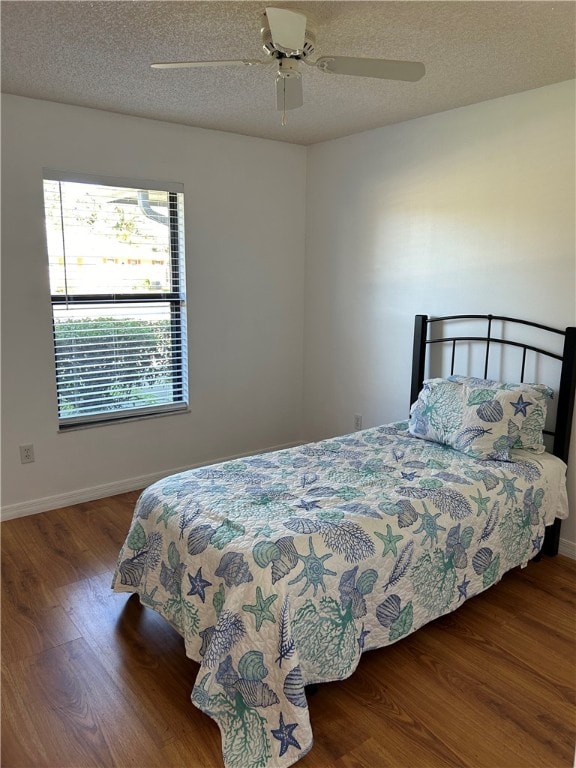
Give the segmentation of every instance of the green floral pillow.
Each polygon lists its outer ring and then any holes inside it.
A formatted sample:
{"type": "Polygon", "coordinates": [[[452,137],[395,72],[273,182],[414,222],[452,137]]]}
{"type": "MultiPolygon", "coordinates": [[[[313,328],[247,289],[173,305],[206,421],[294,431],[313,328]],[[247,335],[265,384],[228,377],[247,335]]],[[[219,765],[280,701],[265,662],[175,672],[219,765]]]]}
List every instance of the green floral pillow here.
{"type": "Polygon", "coordinates": [[[409,432],[417,437],[442,444],[449,445],[451,436],[461,427],[463,402],[462,397],[462,385],[439,378],[425,381],[417,401],[411,406],[408,428],[409,432]]]}
{"type": "Polygon", "coordinates": [[[417,401],[410,410],[409,432],[417,437],[447,445],[474,458],[510,461],[510,448],[522,448],[529,442],[533,451],[543,452],[544,446],[538,451],[537,438],[541,438],[546,412],[545,396],[536,390],[500,389],[491,389],[487,387],[476,387],[454,381],[434,379],[425,382],[417,401]]]}
{"type": "Polygon", "coordinates": [[[459,375],[449,376],[449,381],[455,381],[468,386],[484,390],[503,390],[524,393],[523,397],[531,401],[533,405],[526,408],[527,413],[525,420],[521,423],[519,441],[513,447],[527,450],[537,453],[543,453],[545,449],[543,438],[543,431],[545,426],[547,410],[547,401],[554,398],[554,390],[544,384],[532,383],[510,383],[481,379],[459,375]]]}

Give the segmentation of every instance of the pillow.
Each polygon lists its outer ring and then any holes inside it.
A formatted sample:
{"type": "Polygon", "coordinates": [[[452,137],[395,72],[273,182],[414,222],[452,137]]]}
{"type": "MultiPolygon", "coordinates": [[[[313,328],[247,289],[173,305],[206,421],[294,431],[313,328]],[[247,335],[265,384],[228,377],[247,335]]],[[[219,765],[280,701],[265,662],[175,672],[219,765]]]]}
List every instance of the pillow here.
{"type": "Polygon", "coordinates": [[[411,407],[408,428],[409,433],[417,437],[442,444],[450,445],[450,438],[460,427],[462,423],[462,384],[438,378],[424,381],[423,388],[419,394],[418,399],[411,407]]]}
{"type": "MultiPolygon", "coordinates": [[[[547,400],[554,398],[554,390],[544,384],[532,383],[508,383],[457,375],[452,375],[447,380],[458,382],[465,385],[483,390],[504,390],[525,393],[524,398],[532,400],[532,405],[522,409],[527,411],[525,420],[521,425],[518,443],[513,446],[537,453],[543,453],[545,449],[542,432],[545,426],[547,410],[547,400]]],[[[484,395],[489,400],[489,393],[484,395]]]]}
{"type": "Polygon", "coordinates": [[[433,379],[427,381],[410,411],[409,432],[416,437],[447,445],[474,458],[506,461],[510,460],[510,449],[524,447],[526,442],[532,442],[534,452],[543,452],[544,446],[538,451],[536,430],[540,438],[546,411],[544,395],[532,389],[533,395],[526,390],[474,387],[455,381],[433,379]],[[523,427],[526,433],[525,437],[521,435],[523,427]]]}

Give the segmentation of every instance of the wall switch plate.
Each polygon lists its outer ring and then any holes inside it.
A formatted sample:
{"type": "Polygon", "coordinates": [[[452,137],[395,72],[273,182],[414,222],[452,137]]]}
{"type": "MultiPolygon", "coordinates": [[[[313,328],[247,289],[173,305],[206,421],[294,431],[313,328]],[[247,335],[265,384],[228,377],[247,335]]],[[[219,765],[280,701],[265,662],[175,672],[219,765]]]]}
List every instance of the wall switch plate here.
{"type": "Polygon", "coordinates": [[[358,431],[362,429],[362,415],[358,414],[354,414],[354,427],[355,431],[358,431]]]}
{"type": "Polygon", "coordinates": [[[19,445],[20,455],[20,459],[22,464],[32,463],[35,461],[34,452],[34,448],[32,444],[25,445],[19,445]]]}

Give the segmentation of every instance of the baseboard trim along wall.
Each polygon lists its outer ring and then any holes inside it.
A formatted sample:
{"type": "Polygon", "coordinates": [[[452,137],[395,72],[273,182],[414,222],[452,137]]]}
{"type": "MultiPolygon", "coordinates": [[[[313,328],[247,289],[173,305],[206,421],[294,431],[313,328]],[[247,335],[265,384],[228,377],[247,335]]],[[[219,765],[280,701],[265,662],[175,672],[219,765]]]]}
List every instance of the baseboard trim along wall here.
{"type": "Polygon", "coordinates": [[[165,477],[199,467],[223,462],[258,454],[287,449],[302,444],[298,441],[270,447],[248,453],[242,453],[209,461],[201,462],[195,464],[141,476],[129,478],[119,481],[77,490],[38,499],[2,506],[1,517],[2,521],[45,512],[51,510],[95,500],[131,491],[143,489],[149,485],[165,477]]]}
{"type": "Polygon", "coordinates": [[[576,543],[568,540],[561,538],[559,542],[559,554],[566,556],[572,559],[576,559],[576,543]]]}

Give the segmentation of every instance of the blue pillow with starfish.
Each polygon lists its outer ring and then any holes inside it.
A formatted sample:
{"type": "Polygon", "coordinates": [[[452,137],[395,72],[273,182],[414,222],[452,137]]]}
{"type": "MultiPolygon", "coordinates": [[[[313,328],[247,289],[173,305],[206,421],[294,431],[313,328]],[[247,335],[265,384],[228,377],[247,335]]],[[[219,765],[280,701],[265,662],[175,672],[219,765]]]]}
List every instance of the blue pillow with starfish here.
{"type": "Polygon", "coordinates": [[[521,408],[521,412],[525,419],[519,423],[520,433],[517,443],[514,447],[537,453],[543,453],[545,449],[543,437],[547,412],[547,402],[554,399],[554,390],[545,384],[535,383],[511,383],[465,376],[456,374],[448,377],[448,380],[460,383],[476,389],[487,390],[504,390],[517,394],[517,402],[521,408]],[[525,401],[531,401],[537,406],[531,410],[528,406],[522,407],[525,401]]]}

